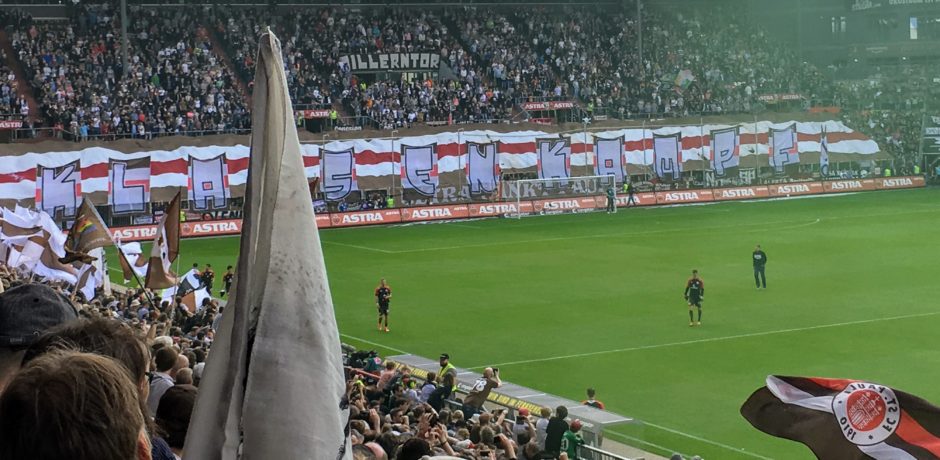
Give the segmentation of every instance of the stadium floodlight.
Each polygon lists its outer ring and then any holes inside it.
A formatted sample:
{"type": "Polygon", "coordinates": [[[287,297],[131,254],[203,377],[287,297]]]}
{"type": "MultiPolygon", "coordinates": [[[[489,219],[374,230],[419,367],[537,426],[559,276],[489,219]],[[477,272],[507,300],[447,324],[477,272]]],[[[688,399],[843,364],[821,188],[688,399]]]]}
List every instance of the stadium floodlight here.
{"type": "MultiPolygon", "coordinates": [[[[597,175],[561,178],[525,179],[504,182],[505,199],[514,205],[507,207],[507,217],[520,218],[524,216],[601,211],[605,209],[608,189],[612,189],[616,196],[616,175],[597,175]]],[[[614,205],[613,213],[618,209],[614,205]]]]}

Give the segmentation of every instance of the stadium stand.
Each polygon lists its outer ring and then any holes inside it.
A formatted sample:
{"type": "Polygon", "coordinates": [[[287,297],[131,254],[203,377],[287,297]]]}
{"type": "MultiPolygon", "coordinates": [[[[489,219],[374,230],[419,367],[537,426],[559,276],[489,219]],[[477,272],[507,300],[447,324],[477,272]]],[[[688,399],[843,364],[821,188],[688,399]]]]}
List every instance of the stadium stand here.
{"type": "MultiPolygon", "coordinates": [[[[257,36],[269,25],[281,38],[295,108],[326,110],[329,128],[340,126],[393,130],[428,124],[497,122],[537,117],[520,104],[531,101],[564,100],[575,104],[564,120],[580,122],[583,117],[654,118],[759,112],[784,106],[768,106],[767,95],[798,95],[788,108],[837,107],[846,122],[860,127],[900,160],[901,168],[910,168],[923,89],[900,77],[897,82],[835,82],[836,73],[804,62],[789,47],[777,46],[759,25],[736,19],[731,5],[685,10],[646,6],[640,11],[596,6],[507,6],[483,10],[472,7],[438,9],[311,7],[289,9],[217,6],[160,8],[132,5],[129,28],[131,58],[127,78],[121,68],[120,22],[112,2],[81,2],[66,20],[34,20],[23,13],[9,13],[8,35],[36,97],[43,126],[70,140],[241,132],[248,129],[249,111],[243,93],[251,91],[257,36]],[[363,74],[351,71],[343,56],[379,52],[438,52],[444,65],[437,75],[363,74]],[[898,99],[902,102],[874,107],[855,107],[858,100],[898,99]],[[642,58],[637,45],[642,35],[642,58]]],[[[5,85],[0,85],[0,113],[6,118],[28,115],[28,104],[5,85]]]]}

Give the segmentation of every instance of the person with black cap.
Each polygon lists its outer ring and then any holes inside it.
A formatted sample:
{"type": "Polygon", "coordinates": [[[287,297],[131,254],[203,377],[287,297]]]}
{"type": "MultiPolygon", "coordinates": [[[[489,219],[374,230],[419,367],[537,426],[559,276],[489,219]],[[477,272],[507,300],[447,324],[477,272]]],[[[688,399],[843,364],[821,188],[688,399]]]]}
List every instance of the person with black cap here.
{"type": "Polygon", "coordinates": [[[439,358],[440,369],[437,376],[441,379],[448,373],[452,373],[454,377],[454,386],[453,391],[456,391],[456,382],[457,372],[456,367],[449,362],[449,353],[442,353],[439,358]]]}
{"type": "Polygon", "coordinates": [[[0,294],[0,393],[20,368],[26,348],[38,339],[41,334],[52,327],[77,319],[77,311],[68,298],[45,285],[31,283],[14,287],[0,294]]]}

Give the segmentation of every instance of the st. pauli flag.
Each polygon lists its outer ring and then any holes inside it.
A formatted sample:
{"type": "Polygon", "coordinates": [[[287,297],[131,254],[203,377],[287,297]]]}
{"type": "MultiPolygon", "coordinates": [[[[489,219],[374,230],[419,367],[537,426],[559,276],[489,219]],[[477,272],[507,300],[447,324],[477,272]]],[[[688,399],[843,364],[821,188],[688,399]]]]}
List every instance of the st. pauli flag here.
{"type": "Polygon", "coordinates": [[[850,460],[874,459],[879,460],[917,460],[940,459],[940,409],[917,397],[886,386],[857,380],[775,376],[767,376],[766,385],[751,395],[741,408],[742,415],[756,428],[771,435],[800,442],[808,446],[819,459],[850,460]]]}
{"type": "Polygon", "coordinates": [[[66,256],[61,259],[61,263],[70,263],[77,260],[87,264],[93,263],[94,258],[87,254],[94,249],[113,245],[109,231],[95,208],[87,199],[83,199],[82,203],[77,210],[75,219],[67,237],[65,244],[66,256]]]}
{"type": "Polygon", "coordinates": [[[344,431],[349,415],[343,403],[345,387],[339,338],[320,241],[313,212],[285,76],[280,43],[269,30],[259,40],[253,99],[251,151],[239,256],[235,286],[208,359],[186,439],[185,458],[203,460],[289,460],[293,459],[342,460],[351,458],[351,449],[344,431]]]}
{"type": "Polygon", "coordinates": [[[179,213],[181,196],[178,192],[161,218],[153,244],[146,275],[145,287],[164,289],[177,284],[178,280],[170,268],[179,251],[180,219],[179,213]]]}

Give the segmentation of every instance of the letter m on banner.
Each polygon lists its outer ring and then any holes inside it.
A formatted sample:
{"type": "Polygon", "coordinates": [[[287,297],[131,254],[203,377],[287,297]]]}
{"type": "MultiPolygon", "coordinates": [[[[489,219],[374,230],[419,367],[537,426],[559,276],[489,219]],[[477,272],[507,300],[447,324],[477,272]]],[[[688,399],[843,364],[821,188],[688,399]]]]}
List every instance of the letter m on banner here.
{"type": "Polygon", "coordinates": [[[567,180],[570,176],[571,170],[571,148],[569,142],[563,139],[546,139],[537,141],[537,165],[538,177],[541,179],[562,179],[558,185],[567,185],[567,180]]]}
{"type": "Polygon", "coordinates": [[[469,142],[467,144],[467,164],[466,171],[468,182],[470,185],[470,194],[475,195],[495,192],[499,178],[500,172],[498,160],[497,147],[495,143],[480,144],[469,142]]]}
{"type": "Polygon", "coordinates": [[[740,144],[738,127],[728,129],[716,130],[710,131],[710,142],[711,158],[714,170],[718,176],[724,176],[727,169],[739,167],[740,161],[740,144]]]}
{"type": "Polygon", "coordinates": [[[59,167],[44,167],[38,164],[36,174],[36,191],[35,196],[37,208],[46,212],[53,217],[70,218],[74,217],[81,197],[81,174],[79,160],[59,167]]]}
{"type": "Polygon", "coordinates": [[[595,146],[596,158],[594,175],[614,175],[617,183],[624,182],[625,173],[624,170],[624,141],[622,137],[611,139],[597,139],[595,146]]]}
{"type": "Polygon", "coordinates": [[[200,211],[205,211],[223,209],[227,208],[227,201],[230,196],[228,177],[228,169],[224,153],[213,158],[202,160],[190,157],[189,172],[189,190],[188,196],[192,209],[200,211]]]}
{"type": "Polygon", "coordinates": [[[402,149],[401,182],[403,188],[413,190],[425,196],[434,196],[439,186],[437,153],[435,144],[417,147],[404,145],[402,149]]]}
{"type": "Polygon", "coordinates": [[[654,135],[653,143],[654,153],[654,168],[656,176],[662,179],[667,179],[676,180],[680,179],[682,170],[682,164],[680,158],[681,147],[680,132],[672,135],[654,135]]]}
{"type": "Polygon", "coordinates": [[[352,192],[358,189],[356,177],[356,168],[353,148],[342,151],[330,151],[321,149],[321,184],[322,190],[327,200],[336,201],[344,199],[352,192]]]}
{"type": "Polygon", "coordinates": [[[781,130],[771,128],[771,150],[769,159],[776,172],[783,172],[786,165],[791,164],[798,164],[800,161],[799,157],[796,125],[795,123],[781,130]]]}
{"type": "Polygon", "coordinates": [[[110,162],[109,192],[108,198],[114,214],[128,214],[145,212],[150,199],[150,157],[136,159],[110,162]]]}

